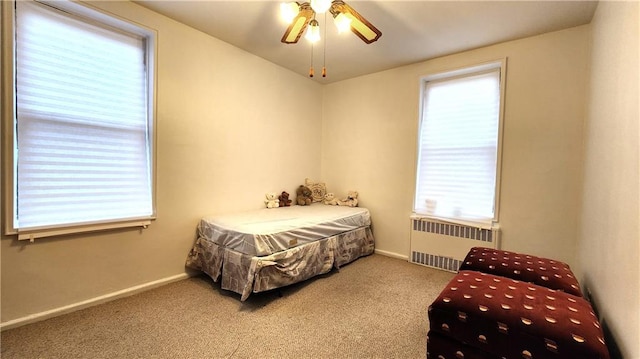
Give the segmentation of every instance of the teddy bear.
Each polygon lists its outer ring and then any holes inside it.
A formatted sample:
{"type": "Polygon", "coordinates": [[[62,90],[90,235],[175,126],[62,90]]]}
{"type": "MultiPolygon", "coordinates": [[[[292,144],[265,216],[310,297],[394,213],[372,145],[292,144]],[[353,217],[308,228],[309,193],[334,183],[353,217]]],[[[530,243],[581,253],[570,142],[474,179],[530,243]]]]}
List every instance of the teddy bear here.
{"type": "Polygon", "coordinates": [[[266,198],[264,201],[266,205],[267,208],[275,208],[279,207],[279,200],[277,197],[275,193],[266,193],[266,198]]]}
{"type": "Polygon", "coordinates": [[[326,205],[339,205],[339,202],[337,198],[336,200],[334,193],[330,192],[324,195],[323,203],[326,205]]]}
{"type": "Polygon", "coordinates": [[[307,187],[303,185],[300,185],[296,191],[296,201],[297,205],[301,205],[302,206],[311,204],[313,200],[311,190],[307,187]]]}
{"type": "Polygon", "coordinates": [[[280,207],[290,206],[292,201],[289,198],[290,194],[285,191],[283,191],[279,197],[279,203],[280,207]]]}
{"type": "Polygon", "coordinates": [[[339,206],[344,206],[357,207],[358,203],[358,192],[356,191],[348,191],[348,193],[347,197],[339,201],[339,206]]]}

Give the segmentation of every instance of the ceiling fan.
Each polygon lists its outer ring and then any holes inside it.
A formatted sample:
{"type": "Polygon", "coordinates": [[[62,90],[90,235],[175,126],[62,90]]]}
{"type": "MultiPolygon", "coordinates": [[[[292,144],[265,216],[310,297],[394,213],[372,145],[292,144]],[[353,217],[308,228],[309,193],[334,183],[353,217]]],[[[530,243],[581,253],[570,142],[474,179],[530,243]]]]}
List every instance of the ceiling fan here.
{"type": "Polygon", "coordinates": [[[366,43],[370,44],[378,40],[383,33],[379,30],[350,6],[343,1],[339,0],[310,0],[310,2],[305,2],[299,3],[295,1],[281,4],[281,15],[290,24],[280,41],[287,44],[293,44],[297,43],[303,33],[309,28],[305,37],[313,42],[317,41],[320,37],[319,24],[315,18],[316,14],[320,14],[329,11],[334,18],[334,22],[340,32],[350,30],[366,43]]]}

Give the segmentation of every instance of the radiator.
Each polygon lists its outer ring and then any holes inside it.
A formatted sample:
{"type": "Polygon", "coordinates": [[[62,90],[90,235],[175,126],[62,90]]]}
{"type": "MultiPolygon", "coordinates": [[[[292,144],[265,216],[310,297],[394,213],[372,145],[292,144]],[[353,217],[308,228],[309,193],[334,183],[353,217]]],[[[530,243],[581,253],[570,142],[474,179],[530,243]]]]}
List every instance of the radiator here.
{"type": "Polygon", "coordinates": [[[410,251],[411,249],[410,262],[435,268],[453,272],[457,271],[469,250],[473,247],[499,248],[499,227],[495,226],[491,228],[478,228],[472,226],[448,223],[430,219],[412,217],[411,222],[410,251]]]}

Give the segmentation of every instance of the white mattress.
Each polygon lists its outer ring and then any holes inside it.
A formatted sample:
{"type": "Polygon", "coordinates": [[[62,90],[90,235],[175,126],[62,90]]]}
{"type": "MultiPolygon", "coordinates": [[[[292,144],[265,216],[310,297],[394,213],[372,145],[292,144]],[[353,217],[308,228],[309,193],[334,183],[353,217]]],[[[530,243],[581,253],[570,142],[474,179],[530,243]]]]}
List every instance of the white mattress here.
{"type": "Polygon", "coordinates": [[[371,225],[369,210],[361,207],[332,206],[316,203],[309,206],[295,206],[256,210],[224,215],[213,216],[202,218],[198,226],[199,236],[219,245],[232,249],[239,252],[256,256],[263,256],[273,254],[286,249],[359,228],[371,225]]]}

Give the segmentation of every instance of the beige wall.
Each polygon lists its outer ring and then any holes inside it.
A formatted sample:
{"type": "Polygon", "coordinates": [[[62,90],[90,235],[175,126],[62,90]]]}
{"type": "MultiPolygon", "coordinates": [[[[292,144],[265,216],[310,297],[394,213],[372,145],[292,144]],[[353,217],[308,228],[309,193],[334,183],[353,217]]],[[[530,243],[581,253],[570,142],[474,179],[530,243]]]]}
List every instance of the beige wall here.
{"type": "Polygon", "coordinates": [[[588,66],[588,25],[483,48],[324,86],[322,157],[322,176],[333,192],[344,193],[351,188],[359,190],[362,205],[371,209],[377,251],[405,257],[409,254],[409,218],[412,209],[416,160],[420,81],[421,76],[507,57],[506,93],[500,214],[500,225],[502,229],[502,248],[556,258],[572,264],[576,262],[577,227],[581,183],[582,137],[588,66]]]}
{"type": "Polygon", "coordinates": [[[361,204],[371,209],[377,250],[390,255],[406,257],[409,251],[409,222],[414,187],[419,100],[419,78],[427,74],[508,57],[500,222],[504,248],[568,261],[589,285],[628,357],[639,357],[638,340],[638,137],[638,89],[637,85],[638,43],[638,5],[600,4],[593,26],[589,25],[483,48],[332,84],[324,87],[215,39],[131,3],[111,2],[100,4],[104,9],[159,30],[157,148],[158,219],[146,231],[126,230],[39,240],[31,245],[5,236],[0,240],[2,324],[151,282],[184,274],[184,259],[194,239],[196,222],[204,214],[261,207],[265,191],[293,190],[306,177],[324,180],[339,197],[351,189],[359,190],[361,204]],[[283,100],[295,97],[296,103],[283,100]]]}
{"type": "Polygon", "coordinates": [[[640,182],[639,151],[639,84],[640,78],[639,35],[640,7],[638,2],[600,2],[592,23],[592,44],[590,93],[585,131],[585,147],[583,205],[580,230],[579,257],[583,275],[582,280],[591,290],[603,320],[610,328],[625,358],[640,358],[640,235],[639,186],[640,182]]]}
{"type": "Polygon", "coordinates": [[[321,131],[321,86],[307,79],[179,23],[127,2],[111,2],[100,5],[111,12],[158,30],[157,194],[157,220],[146,230],[125,230],[38,240],[32,244],[5,237],[1,238],[1,322],[6,322],[88,300],[139,285],[184,273],[184,262],[194,238],[197,221],[204,214],[262,207],[265,192],[293,191],[306,177],[320,177],[320,138],[312,135],[321,131]]]}

